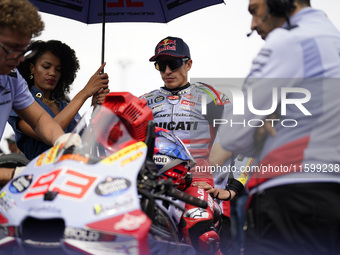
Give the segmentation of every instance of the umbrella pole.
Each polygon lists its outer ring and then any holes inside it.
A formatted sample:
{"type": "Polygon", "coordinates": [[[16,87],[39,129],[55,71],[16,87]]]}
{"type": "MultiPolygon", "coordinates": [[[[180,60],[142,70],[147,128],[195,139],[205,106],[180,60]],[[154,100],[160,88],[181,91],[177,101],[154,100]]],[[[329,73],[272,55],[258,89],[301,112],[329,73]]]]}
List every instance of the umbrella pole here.
{"type": "MultiPolygon", "coordinates": [[[[105,48],[105,31],[106,15],[106,0],[103,0],[103,7],[102,24],[102,45],[101,60],[101,64],[105,63],[104,62],[105,48]]],[[[104,69],[101,71],[104,72],[104,69]]]]}

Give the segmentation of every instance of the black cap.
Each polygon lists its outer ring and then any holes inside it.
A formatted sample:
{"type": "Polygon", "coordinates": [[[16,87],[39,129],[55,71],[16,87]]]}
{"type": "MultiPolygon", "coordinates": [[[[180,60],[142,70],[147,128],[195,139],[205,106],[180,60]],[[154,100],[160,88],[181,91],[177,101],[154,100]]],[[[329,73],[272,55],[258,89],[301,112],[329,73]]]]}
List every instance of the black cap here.
{"type": "Polygon", "coordinates": [[[170,36],[166,38],[161,40],[157,45],[155,49],[155,55],[148,60],[151,61],[155,61],[158,57],[163,55],[181,58],[187,57],[190,58],[190,51],[188,45],[180,38],[174,37],[170,37],[170,36]]]}

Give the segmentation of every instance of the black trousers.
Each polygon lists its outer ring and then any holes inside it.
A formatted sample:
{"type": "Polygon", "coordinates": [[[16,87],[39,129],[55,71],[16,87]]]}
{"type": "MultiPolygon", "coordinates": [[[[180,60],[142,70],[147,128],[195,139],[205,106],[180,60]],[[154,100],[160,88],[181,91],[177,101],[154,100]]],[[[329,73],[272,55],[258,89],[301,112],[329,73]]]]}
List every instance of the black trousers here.
{"type": "Polygon", "coordinates": [[[245,255],[340,255],[340,184],[336,183],[300,183],[280,186],[268,189],[254,196],[247,211],[247,229],[245,233],[245,255]]]}

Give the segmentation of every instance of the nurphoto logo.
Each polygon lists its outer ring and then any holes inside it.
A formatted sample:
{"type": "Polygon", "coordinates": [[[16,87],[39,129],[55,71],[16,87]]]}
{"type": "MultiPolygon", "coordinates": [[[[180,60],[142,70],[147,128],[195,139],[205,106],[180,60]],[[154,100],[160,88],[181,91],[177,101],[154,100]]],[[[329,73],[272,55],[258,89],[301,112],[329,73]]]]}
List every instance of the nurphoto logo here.
{"type": "MultiPolygon", "coordinates": [[[[262,127],[267,121],[273,128],[277,123],[284,127],[294,127],[298,125],[298,119],[286,118],[287,114],[287,108],[294,109],[294,115],[306,116],[310,116],[312,115],[305,105],[307,103],[311,100],[311,94],[308,89],[301,87],[269,87],[265,92],[269,95],[264,104],[261,102],[259,103],[256,96],[261,93],[251,86],[249,86],[243,91],[241,87],[233,86],[219,86],[217,89],[223,93],[228,94],[232,99],[232,115],[227,116],[231,118],[222,118],[226,116],[224,114],[221,119],[213,119],[213,126],[222,125],[250,127],[262,127]],[[265,105],[265,108],[261,108],[254,106],[260,104],[261,106],[265,105]],[[246,116],[253,116],[251,118],[246,118],[246,116]],[[280,118],[272,117],[279,115],[280,118]],[[245,116],[243,120],[240,116],[245,116]],[[300,114],[296,114],[298,110],[300,114]],[[225,93],[226,90],[229,93],[225,93]]],[[[215,94],[207,93],[202,95],[202,115],[207,115],[207,101],[210,97],[215,103],[215,94]]]]}

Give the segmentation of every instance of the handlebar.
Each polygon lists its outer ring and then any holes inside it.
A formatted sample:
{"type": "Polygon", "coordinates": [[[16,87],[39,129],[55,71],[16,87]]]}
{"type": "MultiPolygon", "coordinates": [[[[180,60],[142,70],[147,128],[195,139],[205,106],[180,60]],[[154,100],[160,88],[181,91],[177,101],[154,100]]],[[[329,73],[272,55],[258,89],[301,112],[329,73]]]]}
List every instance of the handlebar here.
{"type": "Polygon", "coordinates": [[[199,198],[193,196],[173,188],[169,188],[165,193],[167,195],[180,200],[186,203],[199,207],[206,209],[208,206],[208,205],[207,201],[199,199],[199,198]]]}
{"type": "Polygon", "coordinates": [[[147,180],[140,181],[138,187],[139,189],[148,190],[149,194],[153,196],[157,196],[158,200],[162,198],[157,195],[162,194],[180,200],[191,205],[199,207],[204,208],[204,209],[208,207],[208,202],[200,199],[175,188],[173,182],[168,180],[155,180],[145,179],[147,180]],[[153,190],[153,192],[150,191],[153,190]]]}

